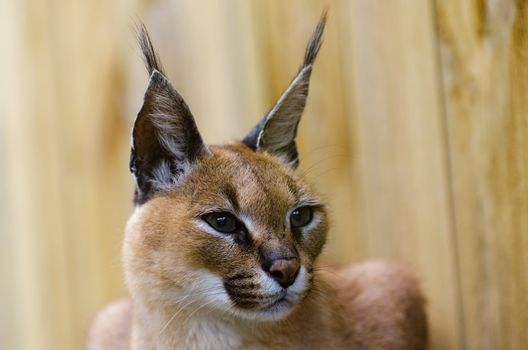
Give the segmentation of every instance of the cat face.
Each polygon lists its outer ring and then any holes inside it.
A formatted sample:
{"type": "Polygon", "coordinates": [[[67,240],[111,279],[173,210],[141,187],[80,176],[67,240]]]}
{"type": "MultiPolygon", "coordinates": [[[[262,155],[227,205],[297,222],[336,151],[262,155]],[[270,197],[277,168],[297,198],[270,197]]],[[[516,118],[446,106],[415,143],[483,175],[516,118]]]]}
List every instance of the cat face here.
{"type": "Polygon", "coordinates": [[[305,106],[312,65],[319,48],[325,20],[324,16],[310,40],[301,70],[274,107],[240,143],[221,146],[205,146],[188,107],[166,78],[145,29],[140,28],[139,37],[151,76],[144,103],[134,125],[131,158],[131,169],[136,178],[136,209],[127,226],[123,251],[126,278],[131,294],[160,305],[215,309],[239,317],[264,320],[284,318],[311,290],[314,262],[326,241],[327,215],[323,203],[295,171],[298,161],[295,140],[298,122],[305,106]]]}
{"type": "Polygon", "coordinates": [[[165,303],[177,302],[188,294],[187,302],[212,303],[214,307],[245,317],[274,318],[287,314],[310,290],[314,258],[320,253],[326,238],[327,220],[324,206],[289,166],[266,154],[258,154],[243,145],[211,147],[212,155],[199,161],[181,185],[168,192],[156,196],[138,208],[127,229],[126,256],[129,275],[140,276],[141,286],[165,303]]]}

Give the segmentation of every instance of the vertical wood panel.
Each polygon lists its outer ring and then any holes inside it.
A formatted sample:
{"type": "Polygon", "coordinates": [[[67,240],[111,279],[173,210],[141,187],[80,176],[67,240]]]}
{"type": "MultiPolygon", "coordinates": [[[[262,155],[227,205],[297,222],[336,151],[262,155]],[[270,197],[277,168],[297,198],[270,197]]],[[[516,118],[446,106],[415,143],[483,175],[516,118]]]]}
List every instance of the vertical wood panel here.
{"type": "Polygon", "coordinates": [[[437,1],[438,25],[442,47],[443,84],[449,128],[450,156],[451,161],[463,298],[463,306],[466,334],[466,348],[471,349],[525,349],[528,345],[528,205],[528,97],[528,3],[524,1],[477,1],[473,2],[437,1]]]}
{"type": "Polygon", "coordinates": [[[128,9],[133,3],[114,2],[110,5],[106,2],[61,2],[34,0],[27,2],[1,2],[7,9],[1,13],[1,23],[7,27],[0,34],[8,55],[2,63],[2,103],[4,111],[2,124],[5,128],[7,158],[1,169],[6,172],[6,197],[9,213],[8,233],[12,249],[9,275],[1,280],[9,287],[13,305],[7,313],[1,312],[2,324],[9,324],[10,328],[0,347],[8,349],[81,349],[86,327],[94,312],[104,302],[123,293],[119,253],[119,244],[123,226],[131,207],[131,185],[127,169],[129,133],[128,124],[119,112],[118,102],[123,89],[117,65],[121,38],[129,29],[128,9]]]}
{"type": "Polygon", "coordinates": [[[354,85],[357,126],[357,137],[359,146],[361,175],[367,230],[363,233],[368,243],[368,254],[372,256],[386,256],[397,257],[412,264],[419,271],[427,297],[432,349],[461,349],[459,305],[453,238],[448,176],[442,119],[437,60],[437,47],[432,4],[428,1],[357,1],[349,2],[353,70],[350,83],[354,85]]]}

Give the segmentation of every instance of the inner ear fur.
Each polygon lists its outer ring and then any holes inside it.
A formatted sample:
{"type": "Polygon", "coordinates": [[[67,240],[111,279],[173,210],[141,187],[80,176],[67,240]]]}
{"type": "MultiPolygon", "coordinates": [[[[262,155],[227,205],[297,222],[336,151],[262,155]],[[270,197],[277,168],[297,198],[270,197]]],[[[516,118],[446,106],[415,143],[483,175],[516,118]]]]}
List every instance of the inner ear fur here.
{"type": "Polygon", "coordinates": [[[130,170],[135,176],[137,185],[135,199],[136,204],[142,204],[152,197],[157,191],[166,191],[174,187],[199,158],[210,154],[200,135],[193,117],[186,103],[168,80],[163,72],[160,61],[154,49],[145,27],[141,25],[138,30],[138,40],[143,52],[146,67],[150,74],[150,80],[144,96],[144,101],[135,121],[132,133],[132,140],[130,164],[130,170]]]}
{"type": "Polygon", "coordinates": [[[307,47],[302,65],[298,73],[281,96],[275,105],[253,129],[248,134],[242,141],[246,146],[256,151],[265,151],[276,156],[284,162],[295,168],[299,164],[297,148],[295,141],[299,122],[306,105],[312,68],[314,62],[322,43],[322,39],[327,17],[326,12],[324,12],[312,35],[307,47]]]}

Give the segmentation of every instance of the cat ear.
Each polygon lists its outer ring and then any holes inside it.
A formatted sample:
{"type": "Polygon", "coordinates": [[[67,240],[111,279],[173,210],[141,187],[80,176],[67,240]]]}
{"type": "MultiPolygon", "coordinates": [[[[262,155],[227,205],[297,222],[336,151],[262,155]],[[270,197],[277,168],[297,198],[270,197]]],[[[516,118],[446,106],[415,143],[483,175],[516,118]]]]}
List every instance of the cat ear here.
{"type": "Polygon", "coordinates": [[[143,52],[145,64],[150,74],[150,80],[144,98],[144,103],[136,118],[132,133],[132,140],[130,164],[130,170],[135,175],[137,183],[135,201],[137,205],[145,202],[156,192],[169,190],[175,186],[198,159],[203,156],[210,154],[199,133],[193,117],[186,103],[165,76],[160,62],[153,47],[145,27],[141,24],[138,30],[138,40],[143,52]]]}
{"type": "Polygon", "coordinates": [[[322,37],[326,21],[326,10],[322,16],[308,44],[305,54],[303,63],[298,73],[272,109],[268,113],[249,133],[242,141],[248,147],[256,151],[265,151],[278,157],[295,168],[298,164],[298,154],[295,139],[299,122],[305,107],[308,94],[310,77],[312,71],[312,67],[322,42],[322,37]]]}

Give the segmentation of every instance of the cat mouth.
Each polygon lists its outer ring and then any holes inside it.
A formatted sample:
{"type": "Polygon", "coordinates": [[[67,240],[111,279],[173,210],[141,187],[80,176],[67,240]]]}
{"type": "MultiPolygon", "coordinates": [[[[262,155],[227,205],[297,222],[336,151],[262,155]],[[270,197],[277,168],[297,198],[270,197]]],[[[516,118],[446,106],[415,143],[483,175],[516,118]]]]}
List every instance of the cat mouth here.
{"type": "Polygon", "coordinates": [[[285,307],[289,307],[293,306],[293,302],[287,298],[287,294],[285,294],[285,295],[270,303],[266,305],[262,308],[262,311],[271,311],[275,309],[285,307]]]}
{"type": "Polygon", "coordinates": [[[262,312],[272,314],[288,313],[292,309],[303,300],[304,293],[297,293],[285,290],[264,305],[263,305],[256,310],[262,312]]]}
{"type": "Polygon", "coordinates": [[[256,298],[250,300],[242,299],[238,296],[229,294],[232,303],[231,305],[237,310],[236,315],[240,316],[241,315],[250,319],[267,320],[276,320],[284,318],[293,311],[296,306],[302,301],[304,293],[299,293],[284,289],[279,292],[271,294],[261,294],[256,298]]]}
{"type": "Polygon", "coordinates": [[[278,305],[285,303],[291,303],[289,302],[287,297],[288,295],[287,291],[283,291],[277,294],[279,294],[279,295],[265,305],[261,307],[261,310],[265,311],[266,310],[271,309],[278,305]]]}
{"type": "Polygon", "coordinates": [[[282,296],[277,297],[277,298],[256,310],[257,315],[258,313],[262,319],[266,319],[275,320],[284,318],[286,315],[290,314],[295,307],[301,300],[295,293],[290,293],[285,291],[282,296]]]}
{"type": "Polygon", "coordinates": [[[291,293],[286,290],[281,291],[270,295],[261,295],[256,299],[249,300],[241,299],[239,295],[229,293],[234,304],[238,307],[244,309],[248,311],[254,311],[265,312],[279,308],[287,308],[293,306],[295,303],[295,298],[291,293]]]}

